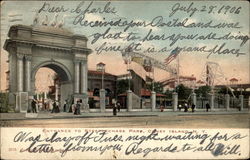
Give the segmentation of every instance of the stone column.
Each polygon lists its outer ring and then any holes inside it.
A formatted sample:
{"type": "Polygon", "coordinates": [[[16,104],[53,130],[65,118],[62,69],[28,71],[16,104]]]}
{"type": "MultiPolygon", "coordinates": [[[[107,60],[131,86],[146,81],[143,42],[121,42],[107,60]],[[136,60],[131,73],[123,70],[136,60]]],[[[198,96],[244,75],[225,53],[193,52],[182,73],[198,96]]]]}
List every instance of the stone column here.
{"type": "Polygon", "coordinates": [[[86,59],[85,64],[85,78],[86,76],[85,81],[85,88],[87,94],[88,92],[88,63],[86,59]]]}
{"type": "Polygon", "coordinates": [[[127,92],[127,111],[132,111],[132,92],[133,91],[129,90],[127,92]]]}
{"type": "Polygon", "coordinates": [[[196,106],[197,99],[196,95],[197,94],[193,92],[191,96],[192,100],[192,103],[196,106]]]}
{"type": "Polygon", "coordinates": [[[59,95],[58,97],[59,91],[59,87],[57,82],[55,85],[55,101],[58,101],[59,99],[59,95]]]}
{"type": "Polygon", "coordinates": [[[85,64],[85,68],[84,66],[85,70],[84,69],[85,73],[84,71],[85,77],[84,85],[85,87],[85,92],[87,96],[86,100],[85,98],[86,110],[89,111],[88,96],[88,64],[86,59],[85,64]]]}
{"type": "Polygon", "coordinates": [[[87,82],[88,78],[87,77],[87,72],[86,61],[82,61],[81,64],[81,79],[80,77],[81,83],[81,93],[86,93],[87,95],[87,82]]]}
{"type": "Polygon", "coordinates": [[[74,72],[75,76],[74,87],[74,91],[75,93],[79,93],[79,88],[80,90],[79,85],[80,84],[79,81],[80,77],[79,70],[79,63],[81,63],[77,60],[75,60],[75,74],[74,72]]]}
{"type": "Polygon", "coordinates": [[[39,94],[37,92],[36,97],[37,98],[35,99],[40,100],[39,94]]]}
{"type": "Polygon", "coordinates": [[[214,110],[214,94],[212,92],[210,95],[210,103],[211,111],[214,110]]]}
{"type": "Polygon", "coordinates": [[[240,103],[240,111],[243,111],[244,103],[244,96],[243,95],[239,95],[240,103]]]}
{"type": "Polygon", "coordinates": [[[225,97],[225,107],[228,112],[230,108],[230,98],[229,94],[226,94],[225,97]]]}
{"type": "Polygon", "coordinates": [[[100,106],[101,112],[105,112],[105,89],[100,89],[100,94],[99,92],[100,96],[100,106]]]}
{"type": "Polygon", "coordinates": [[[33,57],[29,56],[25,56],[25,76],[26,74],[25,80],[26,78],[25,83],[25,90],[26,92],[30,92],[30,88],[31,76],[31,58],[33,57]]]}
{"type": "Polygon", "coordinates": [[[20,54],[17,54],[17,91],[22,92],[23,90],[23,59],[24,55],[20,54]]]}
{"type": "Polygon", "coordinates": [[[156,105],[156,92],[152,91],[151,94],[151,103],[152,111],[155,111],[156,105]]]}
{"type": "Polygon", "coordinates": [[[44,99],[47,99],[47,92],[44,92],[44,99]]]}
{"type": "Polygon", "coordinates": [[[249,113],[250,111],[250,95],[248,98],[248,106],[247,106],[249,113]]]}
{"type": "Polygon", "coordinates": [[[172,101],[173,111],[177,111],[178,99],[178,94],[175,92],[173,92],[172,95],[172,101]]]}

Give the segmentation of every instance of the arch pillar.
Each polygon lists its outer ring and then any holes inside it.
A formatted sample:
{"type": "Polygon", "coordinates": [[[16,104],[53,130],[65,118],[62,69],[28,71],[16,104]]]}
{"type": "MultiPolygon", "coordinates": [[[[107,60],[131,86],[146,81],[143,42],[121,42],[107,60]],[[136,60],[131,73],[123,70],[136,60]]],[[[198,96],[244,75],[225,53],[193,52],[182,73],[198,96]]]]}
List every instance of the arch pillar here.
{"type": "Polygon", "coordinates": [[[74,76],[75,74],[74,81],[74,92],[75,94],[79,94],[80,92],[79,93],[80,89],[80,82],[79,84],[80,80],[80,71],[79,67],[80,65],[80,61],[78,60],[74,60],[74,76]]]}
{"type": "Polygon", "coordinates": [[[82,60],[81,63],[81,93],[86,94],[87,94],[87,87],[88,73],[87,64],[87,60],[82,60]]]}
{"type": "Polygon", "coordinates": [[[23,90],[23,74],[24,70],[23,68],[24,64],[23,66],[23,61],[24,55],[22,54],[17,54],[17,90],[18,92],[22,92],[23,90]]]}
{"type": "Polygon", "coordinates": [[[87,65],[87,61],[86,57],[82,57],[82,55],[78,53],[75,53],[74,66],[74,102],[75,104],[77,100],[81,100],[82,102],[81,106],[83,112],[84,111],[89,111],[88,98],[88,93],[87,89],[88,81],[88,75],[87,77],[88,72],[87,65]]]}
{"type": "Polygon", "coordinates": [[[25,55],[25,80],[26,78],[25,83],[25,90],[26,92],[30,92],[31,90],[31,62],[32,56],[25,55]]]}

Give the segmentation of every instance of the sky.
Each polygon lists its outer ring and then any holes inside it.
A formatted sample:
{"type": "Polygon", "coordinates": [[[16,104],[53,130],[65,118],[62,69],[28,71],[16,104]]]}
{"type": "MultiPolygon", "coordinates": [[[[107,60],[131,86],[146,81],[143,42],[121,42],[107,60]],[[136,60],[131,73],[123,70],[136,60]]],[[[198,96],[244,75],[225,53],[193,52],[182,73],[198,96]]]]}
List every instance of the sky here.
{"type": "MultiPolygon", "coordinates": [[[[122,32],[123,36],[127,35],[132,32],[141,37],[145,37],[151,28],[153,35],[165,35],[169,36],[175,34],[189,35],[191,34],[206,35],[212,32],[222,36],[227,34],[249,36],[249,3],[246,1],[205,1],[207,2],[199,1],[187,1],[179,3],[178,1],[116,1],[112,2],[108,5],[106,1],[98,2],[93,2],[90,9],[99,8],[103,11],[104,6],[114,8],[114,14],[110,13],[86,13],[84,19],[89,21],[104,20],[108,21],[120,19],[130,21],[150,23],[156,16],[162,16],[164,22],[171,21],[175,19],[182,21],[188,17],[187,24],[213,21],[214,24],[223,23],[234,23],[239,22],[240,28],[223,28],[219,29],[209,28],[162,27],[151,26],[141,27],[131,27],[124,33],[124,27],[111,27],[110,33],[117,33],[122,32]],[[194,8],[198,9],[192,16],[191,14],[194,8]],[[212,7],[214,9],[208,14],[212,7]]],[[[170,55],[170,52],[176,47],[185,47],[183,46],[198,47],[206,46],[209,48],[226,43],[225,48],[232,49],[240,49],[240,52],[245,53],[245,55],[236,56],[231,54],[213,54],[207,59],[208,53],[204,53],[196,51],[189,52],[183,51],[179,54],[180,74],[186,76],[194,75],[198,80],[202,77],[202,72],[207,61],[217,62],[226,79],[235,78],[240,79],[241,83],[250,83],[250,73],[249,40],[242,46],[240,46],[242,40],[178,40],[174,45],[170,46],[171,40],[146,41],[141,44],[142,49],[140,52],[146,55],[154,58],[161,62],[170,55]],[[169,51],[150,53],[143,53],[149,47],[154,47],[158,50],[166,46],[169,51]]],[[[64,27],[76,34],[81,34],[88,37],[88,47],[94,51],[88,58],[88,64],[90,69],[95,69],[95,65],[100,62],[106,63],[106,71],[113,74],[118,75],[126,73],[126,66],[119,51],[114,51],[104,52],[100,54],[96,54],[95,49],[106,41],[112,45],[118,45],[125,46],[131,43],[120,39],[115,39],[103,40],[101,37],[96,43],[91,44],[94,33],[104,33],[108,27],[91,27],[87,26],[73,25],[73,21],[78,14],[67,12],[58,12],[59,20],[65,15],[65,23],[64,27]]],[[[10,26],[16,24],[31,25],[37,11],[43,7],[44,1],[5,1],[1,3],[1,71],[1,90],[6,89],[6,77],[5,72],[9,69],[6,61],[8,57],[8,53],[3,50],[3,45],[6,38],[10,26]]],[[[82,2],[78,1],[46,1],[52,7],[54,6],[72,9],[82,2]]],[[[169,73],[165,71],[156,68],[154,73],[156,82],[170,77],[169,73]]],[[[42,21],[47,14],[50,22],[55,14],[47,11],[43,11],[38,15],[42,21]]],[[[141,66],[132,62],[132,67],[141,74],[146,75],[141,66]]],[[[81,7],[83,12],[91,2],[87,0],[81,7]]],[[[175,67],[176,59],[169,64],[175,67]]],[[[134,41],[136,43],[142,42],[142,38],[134,41]]]]}

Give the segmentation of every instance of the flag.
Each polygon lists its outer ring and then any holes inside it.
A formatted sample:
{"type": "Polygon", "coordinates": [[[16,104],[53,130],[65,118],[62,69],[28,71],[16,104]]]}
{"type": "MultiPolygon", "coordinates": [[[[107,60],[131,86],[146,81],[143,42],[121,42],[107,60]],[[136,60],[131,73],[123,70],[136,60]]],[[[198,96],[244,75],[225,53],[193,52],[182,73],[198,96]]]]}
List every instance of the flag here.
{"type": "Polygon", "coordinates": [[[144,62],[143,67],[146,72],[152,72],[152,67],[153,69],[151,61],[147,59],[145,59],[144,62]]]}
{"type": "Polygon", "coordinates": [[[133,56],[132,61],[141,65],[143,65],[143,58],[141,57],[134,57],[133,56]]]}
{"type": "Polygon", "coordinates": [[[143,66],[145,71],[148,72],[152,72],[153,71],[153,67],[151,66],[143,66]]]}
{"type": "Polygon", "coordinates": [[[173,49],[169,56],[165,59],[165,64],[167,65],[173,61],[177,56],[180,52],[180,49],[179,51],[177,46],[174,50],[173,49]]]}

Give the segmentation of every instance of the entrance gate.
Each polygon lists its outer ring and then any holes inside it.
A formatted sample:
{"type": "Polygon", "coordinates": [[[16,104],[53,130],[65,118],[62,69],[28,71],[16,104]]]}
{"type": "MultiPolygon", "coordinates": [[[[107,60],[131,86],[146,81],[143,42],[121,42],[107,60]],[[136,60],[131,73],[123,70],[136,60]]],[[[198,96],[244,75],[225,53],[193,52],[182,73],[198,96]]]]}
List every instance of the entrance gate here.
{"type": "Polygon", "coordinates": [[[55,71],[59,75],[61,82],[60,90],[61,92],[60,104],[63,105],[63,102],[69,97],[77,98],[82,100],[84,104],[88,104],[87,89],[87,71],[88,73],[87,64],[87,56],[91,53],[91,49],[87,48],[87,38],[82,35],[76,35],[66,29],[49,26],[37,26],[15,25],[11,26],[8,34],[9,38],[5,41],[4,48],[9,54],[9,69],[10,73],[9,78],[9,92],[10,90],[9,102],[12,102],[17,112],[27,112],[29,102],[28,97],[33,97],[35,88],[35,75],[39,68],[43,67],[47,67],[55,71]]]}

